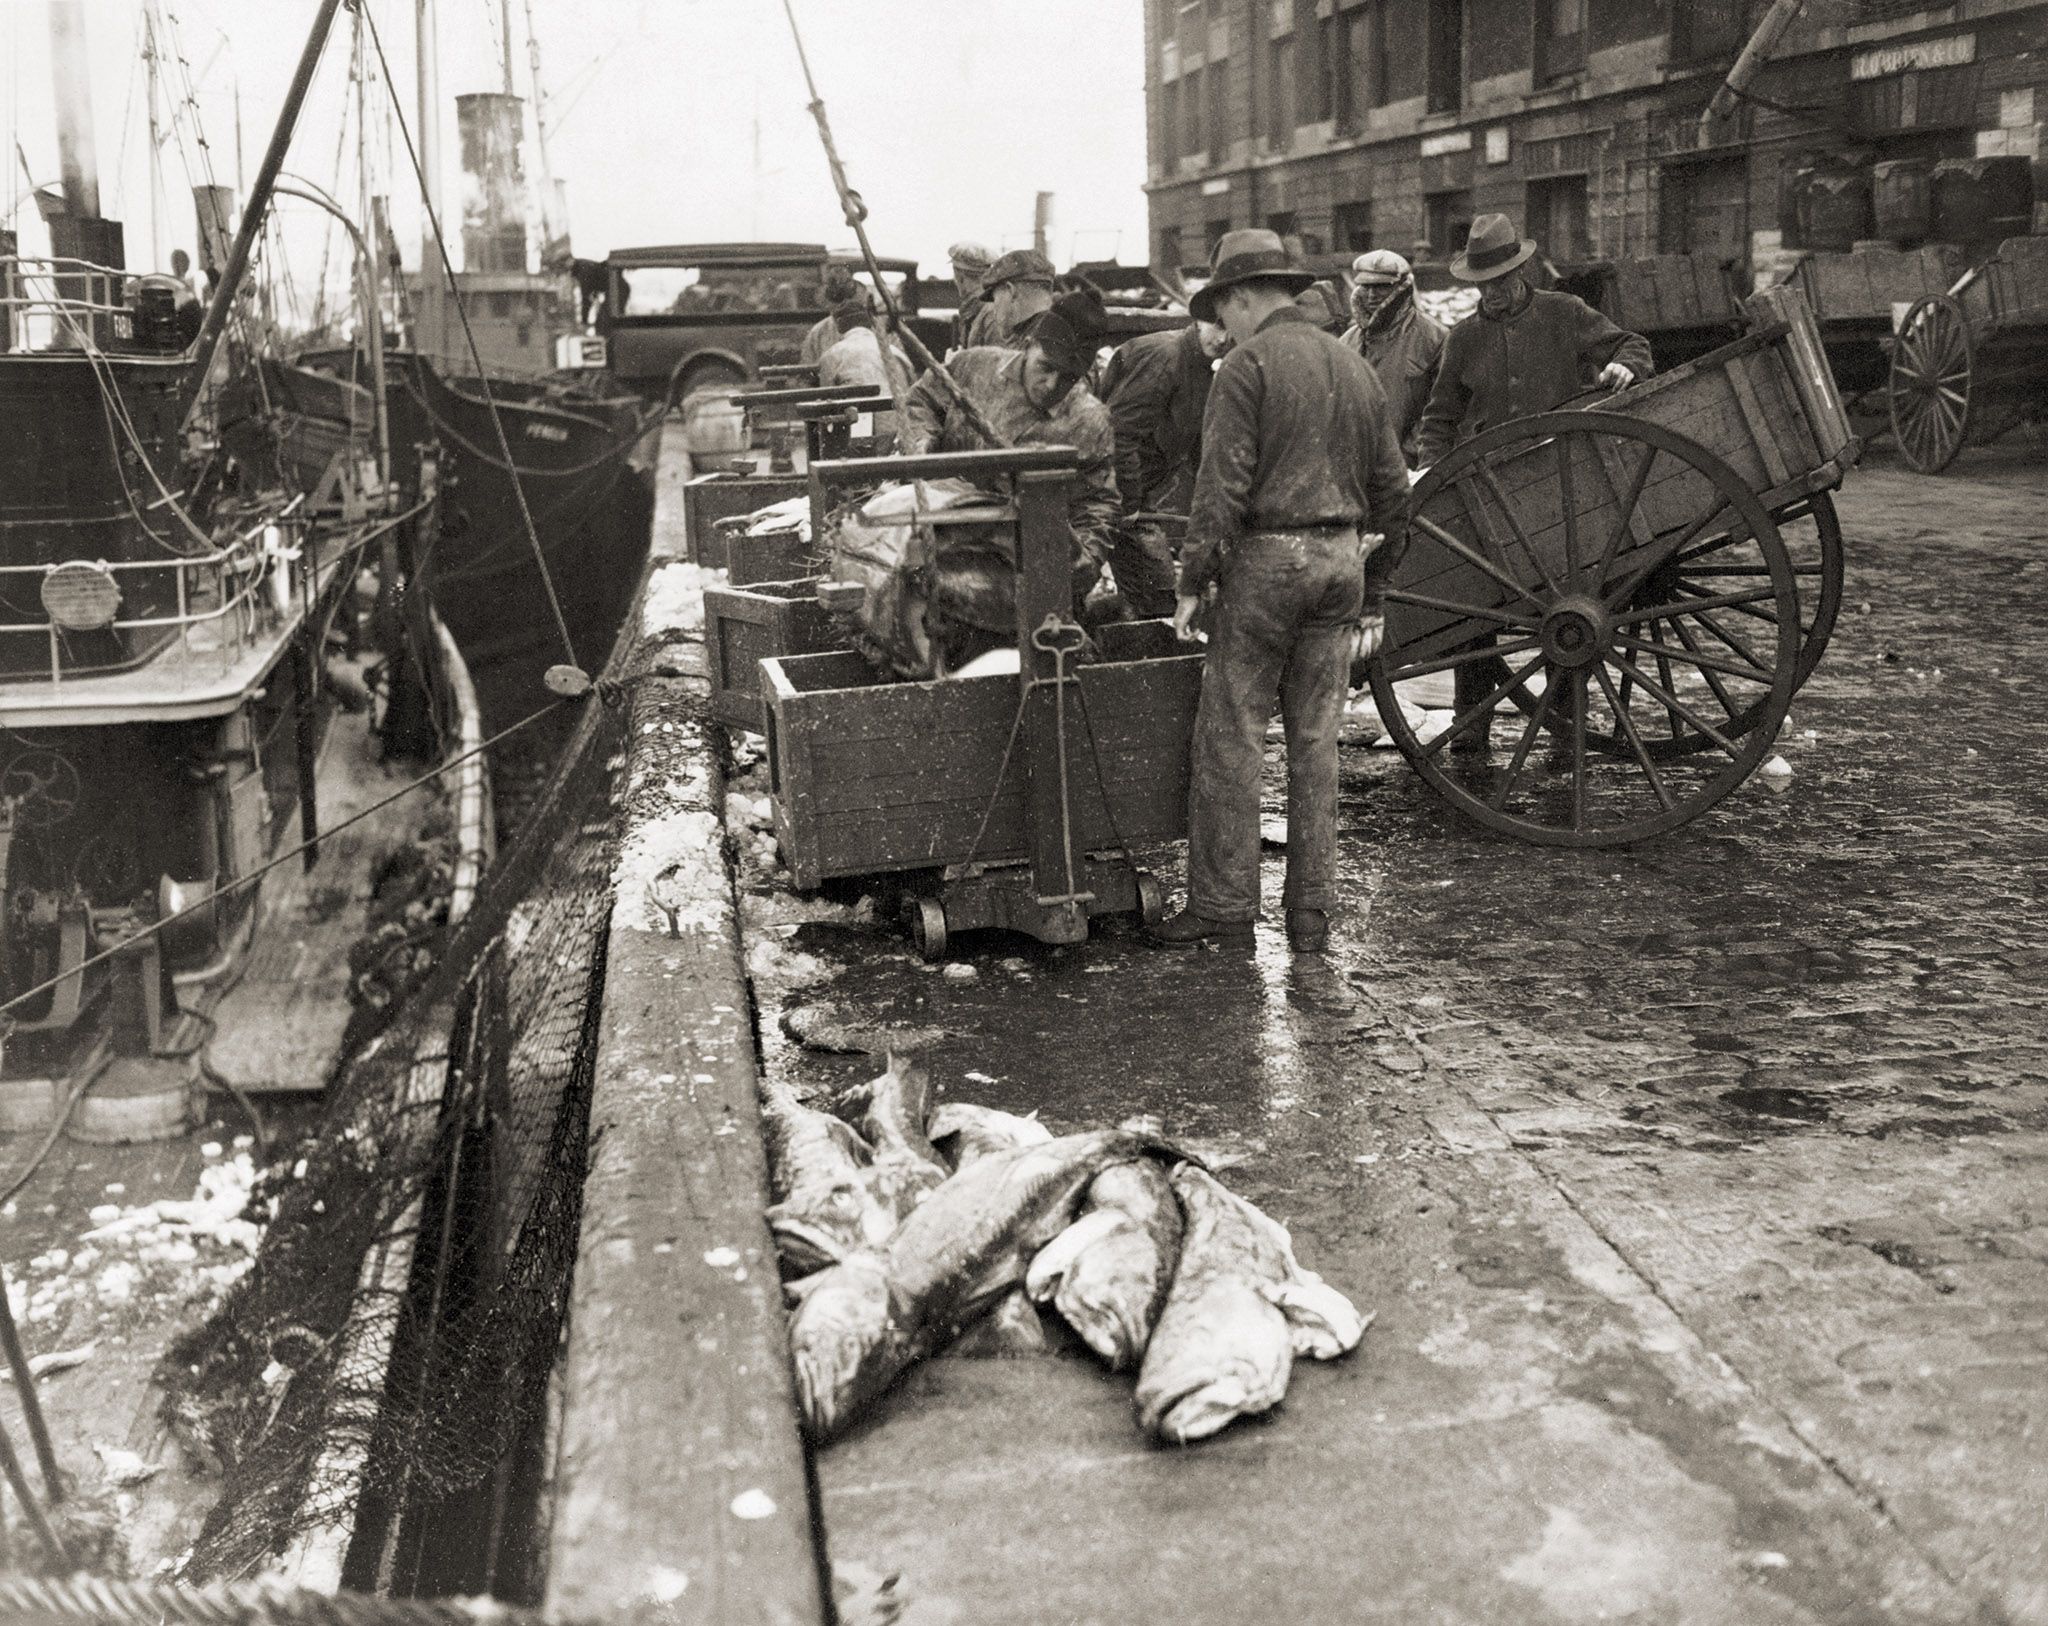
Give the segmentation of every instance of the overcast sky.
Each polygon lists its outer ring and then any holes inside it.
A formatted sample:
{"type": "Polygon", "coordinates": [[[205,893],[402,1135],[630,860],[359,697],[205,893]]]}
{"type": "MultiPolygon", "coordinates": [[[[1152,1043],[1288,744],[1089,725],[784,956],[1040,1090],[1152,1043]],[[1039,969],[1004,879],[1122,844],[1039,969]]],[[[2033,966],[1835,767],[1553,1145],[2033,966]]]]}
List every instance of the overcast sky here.
{"type": "MultiPolygon", "coordinates": [[[[1142,31],[1139,0],[795,0],[814,71],[853,183],[867,199],[876,250],[937,264],[949,242],[971,236],[996,247],[1029,245],[1035,192],[1052,191],[1054,258],[1145,257],[1142,31]]],[[[531,6],[551,108],[550,163],[566,184],[576,250],[589,257],[632,244],[765,238],[851,244],[835,204],[780,0],[510,0],[520,92],[529,94],[524,15],[531,6]]],[[[315,8],[314,0],[157,0],[188,64],[216,176],[234,180],[236,88],[240,90],[243,168],[253,174],[315,8]]],[[[130,265],[143,264],[150,246],[147,134],[139,44],[144,0],[87,0],[104,212],[126,221],[130,265]]],[[[14,145],[18,139],[38,183],[56,179],[45,0],[0,0],[0,114],[8,139],[9,199],[28,248],[39,246],[14,145]]],[[[446,209],[451,236],[457,219],[453,96],[500,88],[498,0],[438,0],[446,209]]],[[[287,166],[327,187],[334,183],[348,93],[346,13],[325,58],[287,166]]],[[[414,0],[370,0],[411,120],[414,0]]],[[[166,249],[193,239],[185,176],[200,163],[190,138],[166,143],[166,249]]],[[[319,217],[287,201],[299,275],[319,260],[319,217]]],[[[405,183],[393,183],[409,264],[417,249],[405,183]]],[[[528,173],[540,167],[529,139],[528,173]]]]}

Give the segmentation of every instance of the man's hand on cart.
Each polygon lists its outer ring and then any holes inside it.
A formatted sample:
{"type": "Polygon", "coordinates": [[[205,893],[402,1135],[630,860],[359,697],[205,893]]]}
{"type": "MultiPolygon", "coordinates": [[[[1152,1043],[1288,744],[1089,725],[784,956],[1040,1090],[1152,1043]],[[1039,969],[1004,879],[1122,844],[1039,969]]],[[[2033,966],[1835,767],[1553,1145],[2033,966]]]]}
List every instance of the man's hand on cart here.
{"type": "Polygon", "coordinates": [[[1360,616],[1357,623],[1353,656],[1353,660],[1368,660],[1374,656],[1381,645],[1384,633],[1384,619],[1382,613],[1370,612],[1360,616]]]}
{"type": "Polygon", "coordinates": [[[1635,375],[1631,369],[1617,361],[1608,363],[1598,375],[1598,384],[1611,391],[1618,391],[1626,388],[1635,381],[1635,375]]]}

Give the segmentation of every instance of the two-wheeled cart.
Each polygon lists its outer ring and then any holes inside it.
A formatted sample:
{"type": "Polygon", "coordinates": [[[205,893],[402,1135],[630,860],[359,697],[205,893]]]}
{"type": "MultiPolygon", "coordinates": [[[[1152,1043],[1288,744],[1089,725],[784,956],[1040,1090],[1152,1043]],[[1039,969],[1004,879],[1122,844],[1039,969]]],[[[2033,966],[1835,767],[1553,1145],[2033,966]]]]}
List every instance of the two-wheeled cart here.
{"type": "Polygon", "coordinates": [[[1987,443],[2048,414],[2048,235],[2007,238],[1990,258],[1967,272],[1949,290],[1920,297],[1904,313],[1891,346],[1887,383],[1890,418],[1901,454],[1917,472],[1932,475],[1946,470],[1967,442],[1987,443]]]}
{"type": "Polygon", "coordinates": [[[1401,751],[1441,796],[1486,827],[1532,842],[1593,848],[1638,841],[1678,827],[1712,807],[1760,766],[1826,643],[1840,602],[1843,551],[1830,495],[1859,453],[1809,310],[1796,290],[1778,289],[1746,301],[1750,332],[1719,350],[1579,410],[1556,411],[1504,424],[1457,446],[1416,485],[1408,548],[1388,592],[1385,641],[1371,673],[1380,712],[1401,751]],[[1461,668],[1469,674],[1448,728],[1423,744],[1394,697],[1397,681],[1461,668]]]}

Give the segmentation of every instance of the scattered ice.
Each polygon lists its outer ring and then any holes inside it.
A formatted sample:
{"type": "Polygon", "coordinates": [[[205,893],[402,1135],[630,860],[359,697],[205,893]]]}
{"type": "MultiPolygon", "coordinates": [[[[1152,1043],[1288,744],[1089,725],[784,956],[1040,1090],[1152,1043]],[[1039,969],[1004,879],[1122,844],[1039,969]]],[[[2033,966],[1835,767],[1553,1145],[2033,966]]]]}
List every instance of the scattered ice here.
{"type": "Polygon", "coordinates": [[[704,1264],[715,1269],[729,1269],[739,1264],[740,1256],[737,1250],[729,1246],[720,1246],[707,1251],[703,1256],[704,1264]]]}
{"type": "Polygon", "coordinates": [[[732,1500],[731,1511],[735,1517],[748,1520],[756,1520],[771,1517],[777,1512],[775,1501],[765,1492],[759,1489],[750,1489],[741,1493],[732,1500]]]}
{"type": "Polygon", "coordinates": [[[124,1449],[95,1443],[94,1450],[101,1460],[103,1476],[108,1483],[117,1486],[126,1486],[142,1483],[161,1471],[161,1464],[149,1462],[134,1452],[124,1449]]]}
{"type": "Polygon", "coordinates": [[[704,623],[703,595],[707,587],[724,586],[726,579],[725,571],[708,569],[690,562],[673,562],[658,568],[649,579],[643,611],[643,631],[649,635],[664,632],[701,633],[704,623]]]}
{"type": "Polygon", "coordinates": [[[648,1599],[655,1604],[669,1604],[680,1598],[688,1588],[688,1577],[684,1572],[665,1566],[657,1565],[649,1571],[646,1592],[648,1599]]]}
{"type": "Polygon", "coordinates": [[[942,975],[947,981],[963,983],[978,979],[978,971],[973,965],[962,962],[953,962],[943,966],[942,975]]]}
{"type": "Polygon", "coordinates": [[[1774,755],[1763,764],[1760,771],[1766,778],[1781,779],[1789,779],[1793,773],[1792,765],[1781,755],[1774,755]]]}
{"type": "Polygon", "coordinates": [[[205,1142],[200,1148],[202,1155],[210,1160],[222,1156],[223,1148],[220,1142],[205,1142]]]}

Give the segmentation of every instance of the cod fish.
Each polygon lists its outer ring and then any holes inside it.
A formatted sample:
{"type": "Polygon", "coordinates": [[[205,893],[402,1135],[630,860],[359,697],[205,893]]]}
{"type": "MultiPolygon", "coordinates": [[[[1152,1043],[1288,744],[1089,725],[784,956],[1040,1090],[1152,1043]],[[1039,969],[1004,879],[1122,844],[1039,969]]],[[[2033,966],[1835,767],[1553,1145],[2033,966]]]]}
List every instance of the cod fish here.
{"type": "Polygon", "coordinates": [[[858,1126],[874,1153],[867,1179],[879,1202],[894,1214],[899,1224],[921,1201],[946,1180],[951,1172],[927,1136],[926,1121],[930,1107],[930,1082],[927,1072],[891,1054],[885,1072],[848,1093],[840,1102],[841,1111],[860,1110],[858,1126]]]}
{"type": "Polygon", "coordinates": [[[1216,1433],[1237,1418],[1267,1411],[1284,1398],[1295,1353],[1329,1359],[1356,1346],[1366,1324],[1346,1298],[1297,1264],[1285,1229],[1195,1167],[1182,1166],[1171,1177],[1187,1222],[1177,1270],[1142,1363],[1134,1397],[1141,1427],[1171,1442],[1186,1443],[1216,1433]]]}
{"type": "Polygon", "coordinates": [[[1050,1131],[1034,1116],[1026,1117],[967,1102],[945,1102],[929,1115],[929,1138],[956,1172],[982,1157],[1028,1145],[1044,1144],[1054,1139],[1050,1131]]]}
{"type": "Polygon", "coordinates": [[[897,1225],[896,1216],[879,1202],[867,1177],[874,1160],[872,1149],[852,1127],[831,1114],[811,1108],[782,1086],[770,1085],[763,1091],[763,1121],[775,1202],[765,1212],[787,1274],[801,1274],[823,1268],[855,1251],[883,1246],[897,1225]]]}
{"type": "Polygon", "coordinates": [[[812,1438],[826,1442],[885,1391],[908,1367],[944,1346],[978,1313],[1022,1283],[1029,1261],[1070,1222],[1082,1194],[1102,1168],[1149,1153],[1172,1155],[1171,1148],[1149,1137],[1113,1130],[1081,1134],[983,1156],[947,1180],[910,1215],[884,1250],[849,1257],[808,1283],[790,1326],[799,1397],[812,1438]]]}
{"type": "Polygon", "coordinates": [[[1080,1218],[1034,1258],[1027,1274],[1026,1288],[1034,1302],[1049,1300],[1085,1343],[1116,1371],[1136,1366],[1147,1346],[1173,1280],[1181,1247],[1183,1222],[1172,1182],[1159,1163],[1148,1158],[1107,1167],[1091,1182],[1080,1218]]]}

